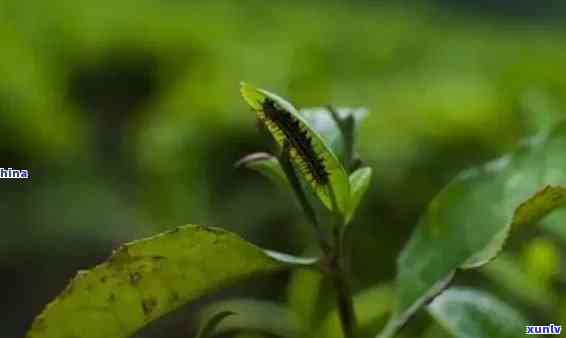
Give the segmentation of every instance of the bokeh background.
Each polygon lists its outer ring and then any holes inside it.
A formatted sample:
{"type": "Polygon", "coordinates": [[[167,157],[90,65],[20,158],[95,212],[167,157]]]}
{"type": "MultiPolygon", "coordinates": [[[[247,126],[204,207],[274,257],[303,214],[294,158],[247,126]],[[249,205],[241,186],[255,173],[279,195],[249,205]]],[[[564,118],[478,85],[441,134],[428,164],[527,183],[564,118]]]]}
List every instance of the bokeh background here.
{"type": "MultiPolygon", "coordinates": [[[[356,290],[394,278],[395,259],[428,201],[460,170],[512,150],[519,140],[546,128],[566,115],[566,4],[559,0],[316,1],[312,2],[137,0],[59,1],[1,0],[0,5],[0,167],[29,169],[32,180],[0,180],[0,337],[21,337],[44,305],[61,291],[77,269],[84,269],[106,258],[119,243],[188,223],[222,226],[262,246],[301,254],[313,239],[294,201],[259,175],[232,166],[245,153],[270,150],[268,141],[256,130],[255,119],[239,96],[239,81],[244,80],[283,95],[300,107],[325,105],[364,106],[371,112],[360,130],[358,149],[363,159],[374,168],[373,183],[353,226],[354,284],[356,290]]],[[[508,267],[461,274],[459,282],[483,286],[536,320],[566,324],[564,252],[566,238],[528,228],[514,233],[508,248],[508,267]],[[517,284],[524,278],[530,280],[534,294],[517,284]]],[[[212,297],[244,294],[285,301],[288,275],[283,274],[212,297]]],[[[193,330],[191,305],[141,335],[149,337],[185,337],[193,330]]]]}

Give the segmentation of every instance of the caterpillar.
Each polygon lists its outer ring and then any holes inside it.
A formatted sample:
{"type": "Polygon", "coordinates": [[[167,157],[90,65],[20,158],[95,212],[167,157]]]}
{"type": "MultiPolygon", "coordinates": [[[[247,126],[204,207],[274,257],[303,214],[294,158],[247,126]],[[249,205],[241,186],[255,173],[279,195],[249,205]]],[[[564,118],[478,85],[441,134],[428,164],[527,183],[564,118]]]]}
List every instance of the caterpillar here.
{"type": "Polygon", "coordinates": [[[312,137],[308,135],[308,131],[302,126],[300,121],[289,112],[279,106],[273,99],[266,97],[262,102],[262,114],[258,117],[271,129],[285,138],[296,155],[300,170],[305,173],[318,185],[327,185],[329,182],[329,174],[323,160],[315,150],[313,146],[312,137]]]}

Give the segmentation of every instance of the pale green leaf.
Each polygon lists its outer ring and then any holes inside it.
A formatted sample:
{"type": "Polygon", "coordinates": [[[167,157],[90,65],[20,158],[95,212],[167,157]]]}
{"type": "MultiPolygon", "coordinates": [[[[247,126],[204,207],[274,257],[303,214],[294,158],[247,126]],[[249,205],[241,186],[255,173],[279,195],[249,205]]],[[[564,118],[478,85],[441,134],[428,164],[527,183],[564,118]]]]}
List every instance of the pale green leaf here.
{"type": "Polygon", "coordinates": [[[278,159],[273,155],[266,153],[254,153],[241,158],[235,165],[237,168],[242,166],[258,172],[266,177],[278,186],[288,188],[289,184],[288,180],[282,168],[278,159]]]}
{"type": "Polygon", "coordinates": [[[513,224],[528,224],[539,221],[555,208],[561,207],[565,203],[566,169],[566,158],[563,154],[566,147],[566,123],[561,123],[548,134],[542,135],[526,143],[516,152],[478,168],[466,171],[460,175],[433,199],[398,260],[398,301],[395,312],[382,336],[389,337],[425,302],[443,285],[458,268],[467,268],[480,266],[492,259],[501,249],[513,224]]]}
{"type": "Polygon", "coordinates": [[[443,328],[444,328],[455,338],[515,338],[523,335],[525,331],[525,327],[528,323],[521,315],[509,306],[488,294],[477,290],[461,288],[453,288],[446,291],[436,298],[428,307],[429,312],[443,328]]]}
{"type": "Polygon", "coordinates": [[[363,197],[370,186],[372,173],[372,169],[368,167],[364,167],[358,169],[351,174],[349,178],[351,194],[351,198],[349,208],[347,215],[347,222],[353,217],[358,206],[363,197]]]}
{"type": "Polygon", "coordinates": [[[67,287],[35,320],[28,334],[27,338],[51,338],[70,337],[93,338],[126,338],[148,323],[193,300],[244,279],[254,276],[278,271],[290,266],[272,258],[261,249],[224,230],[193,225],[189,225],[152,237],[123,245],[105,262],[87,271],[79,272],[67,287]]]}
{"type": "MultiPolygon", "coordinates": [[[[330,112],[328,107],[311,107],[299,109],[299,112],[305,119],[314,131],[318,133],[343,164],[344,162],[344,153],[346,148],[344,136],[330,112]]],[[[355,137],[358,124],[368,115],[366,108],[356,107],[338,107],[333,108],[336,113],[337,117],[344,120],[351,116],[352,116],[354,123],[354,128],[353,132],[355,137]]]]}
{"type": "MultiPolygon", "coordinates": [[[[276,95],[264,90],[256,88],[247,84],[242,84],[241,90],[243,98],[256,113],[259,119],[262,120],[278,145],[282,148],[286,141],[291,145],[290,157],[297,170],[327,208],[333,210],[333,202],[335,198],[337,211],[344,215],[348,207],[350,196],[348,178],[344,168],[336,156],[322,138],[297,111],[293,105],[276,95]],[[296,146],[295,138],[291,137],[268,118],[263,110],[266,100],[270,100],[276,104],[280,112],[287,114],[297,123],[299,130],[294,130],[293,134],[304,133],[312,146],[314,157],[305,160],[305,154],[296,146]],[[317,162],[319,158],[323,167],[328,176],[328,182],[324,183],[315,178],[320,175],[313,172],[312,167],[309,163],[317,162]]],[[[311,149],[311,146],[303,143],[305,148],[311,149]]],[[[296,129],[291,127],[287,129],[296,129]]]]}

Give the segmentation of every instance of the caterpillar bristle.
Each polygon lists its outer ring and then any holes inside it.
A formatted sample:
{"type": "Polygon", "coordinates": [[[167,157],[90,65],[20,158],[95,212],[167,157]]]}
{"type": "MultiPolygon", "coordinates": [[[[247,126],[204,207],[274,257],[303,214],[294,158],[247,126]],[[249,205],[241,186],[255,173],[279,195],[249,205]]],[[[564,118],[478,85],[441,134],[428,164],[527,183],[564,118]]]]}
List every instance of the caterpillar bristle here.
{"type": "Polygon", "coordinates": [[[298,170],[302,172],[305,176],[313,181],[318,185],[324,185],[328,184],[329,174],[325,166],[322,158],[318,155],[313,146],[313,141],[307,130],[302,127],[300,121],[289,112],[277,106],[276,102],[269,98],[264,98],[262,105],[264,123],[271,125],[287,139],[292,150],[291,155],[295,157],[298,163],[298,170]]]}

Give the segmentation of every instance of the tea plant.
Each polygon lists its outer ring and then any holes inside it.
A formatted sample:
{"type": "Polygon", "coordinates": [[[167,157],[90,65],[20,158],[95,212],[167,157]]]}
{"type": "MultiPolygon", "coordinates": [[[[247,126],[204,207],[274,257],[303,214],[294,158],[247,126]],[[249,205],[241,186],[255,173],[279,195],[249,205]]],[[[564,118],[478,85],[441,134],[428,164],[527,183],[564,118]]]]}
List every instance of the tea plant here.
{"type": "Polygon", "coordinates": [[[397,262],[397,278],[391,285],[381,284],[352,296],[350,280],[347,233],[359,204],[370,183],[372,170],[362,165],[354,149],[356,129],[366,113],[360,109],[315,108],[298,110],[290,103],[267,91],[243,84],[241,88],[242,96],[276,144],[276,154],[256,153],[244,157],[238,164],[255,170],[292,192],[315,232],[320,255],[312,258],[297,257],[260,248],[225,230],[197,225],[182,226],[162,234],[123,245],[105,262],[87,271],[80,271],[63,292],[37,317],[28,333],[28,338],[87,338],[128,337],[150,322],[196,299],[248,278],[288,269],[309,270],[308,275],[296,275],[295,283],[312,282],[314,293],[325,285],[320,281],[328,279],[336,297],[336,309],[318,315],[316,293],[304,311],[289,306],[256,300],[232,300],[211,305],[203,311],[203,323],[197,337],[204,338],[223,332],[239,333],[253,331],[272,336],[295,337],[391,337],[405,334],[400,330],[418,309],[424,308],[438,324],[425,334],[431,337],[515,337],[523,334],[527,321],[521,314],[484,291],[458,287],[446,287],[458,270],[477,268],[489,263],[500,253],[512,227],[538,224],[547,214],[566,204],[566,123],[559,124],[550,131],[525,143],[515,152],[479,167],[462,172],[431,201],[397,262]],[[309,316],[325,317],[314,322],[309,316]]]}

